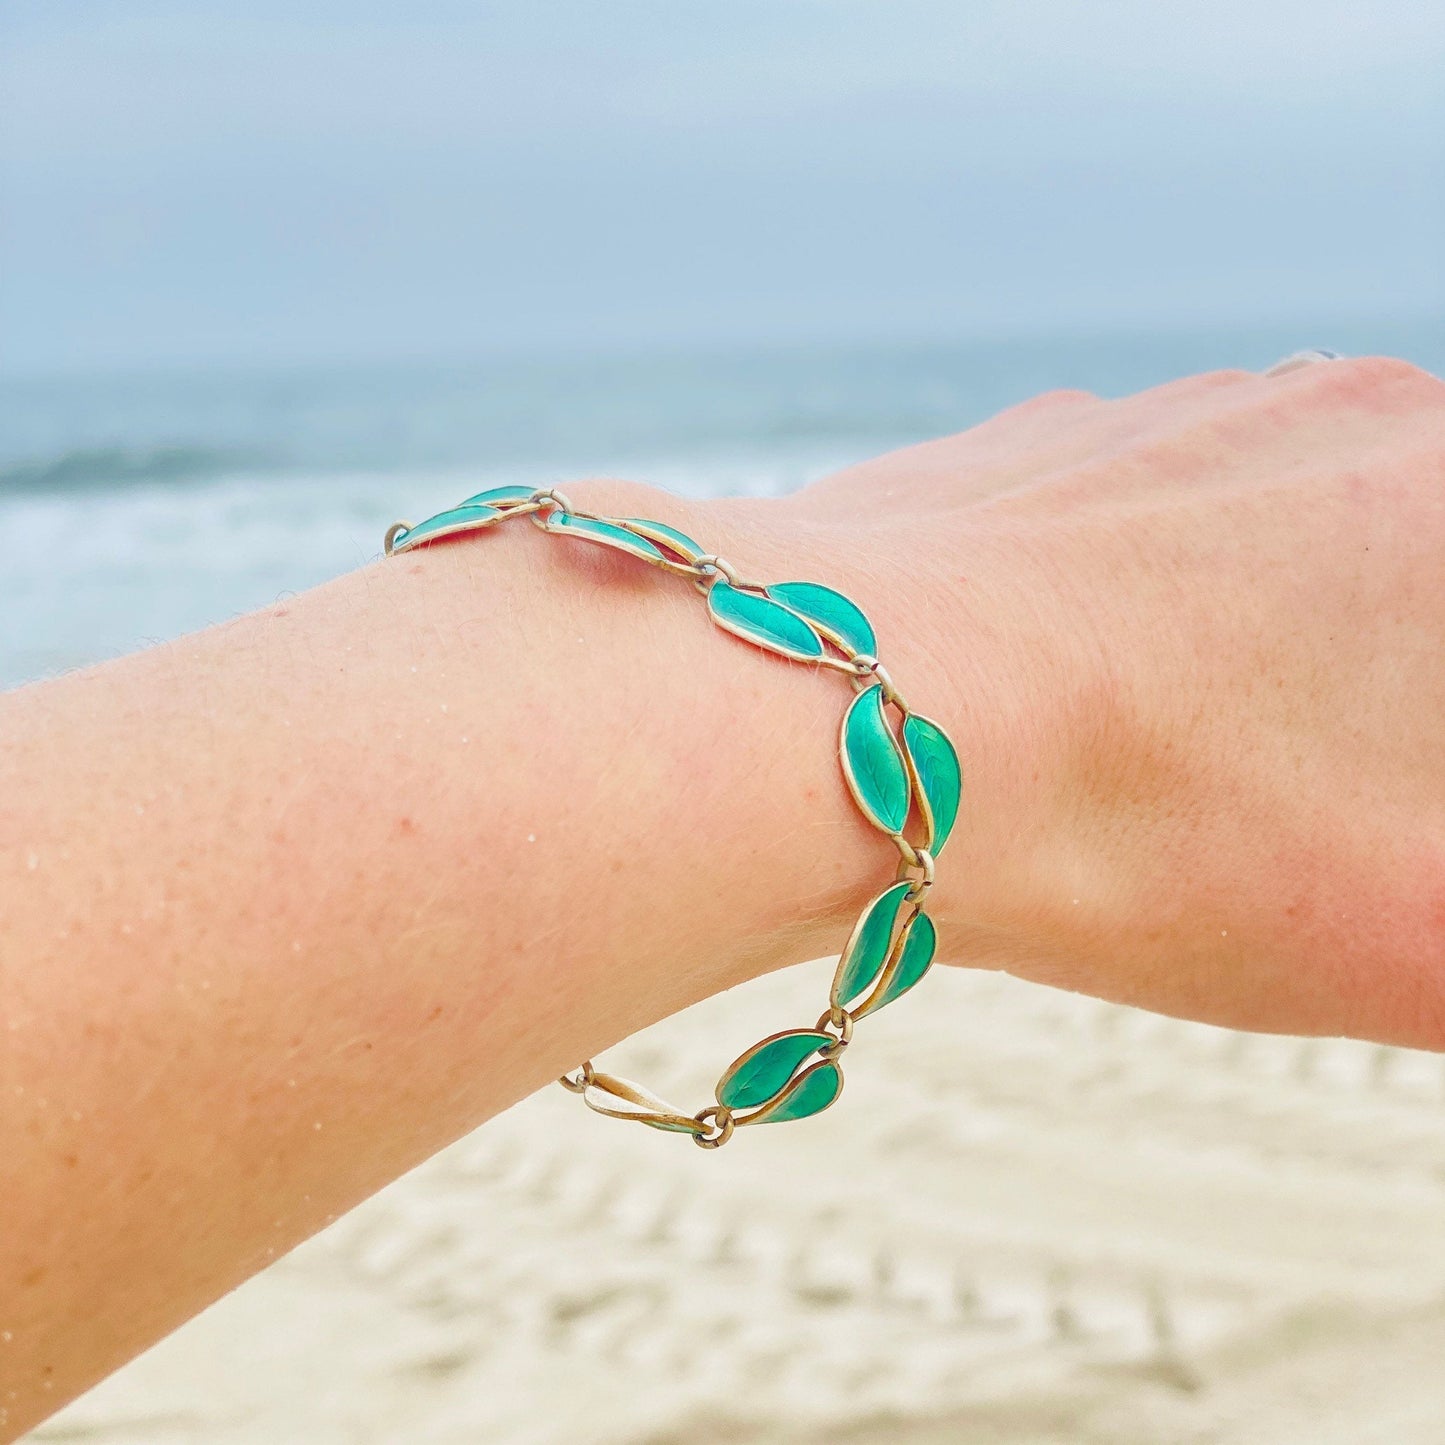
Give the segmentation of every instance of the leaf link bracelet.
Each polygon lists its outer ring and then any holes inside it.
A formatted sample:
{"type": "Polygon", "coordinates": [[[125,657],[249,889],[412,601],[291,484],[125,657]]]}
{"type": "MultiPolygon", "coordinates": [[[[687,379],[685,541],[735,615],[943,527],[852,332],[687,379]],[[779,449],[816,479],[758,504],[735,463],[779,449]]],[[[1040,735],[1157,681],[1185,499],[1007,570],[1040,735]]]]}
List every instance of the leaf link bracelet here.
{"type": "Polygon", "coordinates": [[[590,1061],[559,1081],[599,1113],[690,1136],[701,1148],[718,1148],[741,1126],[802,1119],[832,1106],[842,1090],[841,1056],[851,1043],[856,1022],[901,997],[921,980],[936,955],[936,928],[923,908],[940,854],[958,817],[962,775],[955,747],[940,725],[910,709],[877,657],[874,629],[850,599],[820,584],[799,581],[765,585],[743,580],[731,564],[665,523],[642,519],[603,517],[575,508],[560,491],[515,485],[491,488],[419,524],[395,523],[385,535],[388,556],[528,515],[544,531],[609,547],[695,582],[716,625],[776,655],[833,669],[849,679],[856,694],[843,716],[838,752],[845,780],[865,820],[891,838],[901,855],[895,880],[865,906],[840,954],[827,1007],[811,1029],[790,1029],[761,1040],[732,1063],[717,1082],[714,1103],[689,1116],[637,1084],[596,1070],[590,1061]],[[904,831],[916,816],[918,842],[909,841],[904,831]]]}

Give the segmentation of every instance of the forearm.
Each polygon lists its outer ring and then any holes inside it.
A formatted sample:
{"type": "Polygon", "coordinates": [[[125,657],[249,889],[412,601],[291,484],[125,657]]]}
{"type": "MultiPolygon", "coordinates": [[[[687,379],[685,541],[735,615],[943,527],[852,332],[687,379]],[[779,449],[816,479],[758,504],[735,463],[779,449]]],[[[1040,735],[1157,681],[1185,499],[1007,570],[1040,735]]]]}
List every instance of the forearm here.
{"type": "Polygon", "coordinates": [[[850,916],[897,856],[858,822],[837,770],[837,686],[719,635],[688,584],[515,524],[502,534],[395,558],[217,630],[6,698],[0,706],[4,803],[0,836],[0,1193],[7,1215],[0,1236],[0,1366],[13,1430],[47,1410],[397,1174],[573,1064],[649,1022],[768,967],[837,950],[850,916]]]}

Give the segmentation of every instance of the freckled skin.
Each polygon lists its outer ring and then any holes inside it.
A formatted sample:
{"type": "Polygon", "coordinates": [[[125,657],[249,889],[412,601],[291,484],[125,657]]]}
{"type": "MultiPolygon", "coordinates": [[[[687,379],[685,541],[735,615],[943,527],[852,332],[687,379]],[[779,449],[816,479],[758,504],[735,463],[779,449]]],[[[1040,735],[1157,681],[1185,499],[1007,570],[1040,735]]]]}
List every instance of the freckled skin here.
{"type": "MultiPolygon", "coordinates": [[[[520,526],[390,559],[212,631],[0,699],[0,1194],[0,1440],[10,1439],[363,1197],[517,1099],[647,1023],[783,963],[836,951],[897,860],[891,843],[859,820],[836,762],[840,680],[777,661],[715,631],[691,589],[631,561],[520,526]]],[[[876,625],[880,655],[914,707],[951,731],[964,762],[965,802],[930,899],[943,957],[1223,1024],[1445,1046],[1445,386],[1400,362],[1316,365],[1277,379],[1214,373],[1113,402],[1073,392],[1038,398],[972,430],[856,466],[783,501],[688,502],[615,481],[568,486],[584,508],[669,521],[761,578],[812,578],[853,596],[876,625]]]]}

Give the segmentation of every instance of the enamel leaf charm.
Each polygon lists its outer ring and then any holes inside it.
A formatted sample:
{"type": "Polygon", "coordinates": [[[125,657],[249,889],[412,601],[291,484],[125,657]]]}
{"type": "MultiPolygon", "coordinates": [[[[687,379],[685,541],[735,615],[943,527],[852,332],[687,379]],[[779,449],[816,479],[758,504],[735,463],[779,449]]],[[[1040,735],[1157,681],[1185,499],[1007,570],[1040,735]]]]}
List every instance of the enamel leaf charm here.
{"type": "Polygon", "coordinates": [[[638,1122],[663,1131],[696,1134],[699,1130],[698,1121],[682,1113],[650,1091],[631,1081],[600,1072],[593,1072],[581,1090],[584,1103],[596,1112],[610,1117],[638,1122]]]}
{"type": "Polygon", "coordinates": [[[851,655],[875,655],[877,644],[873,628],[864,614],[850,599],[829,588],[811,582],[788,582],[767,587],[768,595],[806,619],[826,637],[851,655]]]}
{"type": "Polygon", "coordinates": [[[662,560],[662,554],[650,541],[623,527],[613,523],[560,510],[548,513],[544,526],[548,532],[573,536],[610,547],[646,561],[656,562],[662,560]]]}
{"type": "Polygon", "coordinates": [[[855,1020],[868,1016],[900,997],[920,981],[932,963],[936,948],[936,929],[929,915],[919,912],[902,928],[873,991],[863,1003],[852,1011],[855,1020]]]}
{"type": "Polygon", "coordinates": [[[843,722],[840,751],[845,778],[861,810],[876,827],[893,835],[901,832],[907,819],[910,799],[910,780],[904,757],[884,715],[883,685],[876,683],[859,694],[848,709],[843,722]]]}
{"type": "Polygon", "coordinates": [[[875,981],[889,956],[895,923],[905,897],[913,885],[907,879],[893,885],[869,903],[859,917],[839,959],[829,1003],[835,1007],[846,1007],[875,981]]]}
{"type": "Polygon", "coordinates": [[[705,554],[705,550],[686,534],[665,524],[647,519],[629,518],[623,520],[623,526],[672,553],[685,562],[692,563],[705,554]]]}
{"type": "Polygon", "coordinates": [[[730,1109],[746,1109],[765,1104],[779,1095],[801,1064],[808,1056],[834,1043],[833,1036],[821,1030],[794,1030],[774,1035],[751,1048],[734,1062],[720,1079],[716,1093],[718,1103],[730,1109]]]}
{"type": "Polygon", "coordinates": [[[504,513],[490,506],[478,504],[463,504],[435,515],[411,528],[397,533],[392,543],[392,552],[396,553],[426,542],[432,542],[487,526],[503,518],[504,513]]]}
{"type": "Polygon", "coordinates": [[[814,1064],[792,1079],[775,1099],[752,1113],[735,1119],[739,1126],[790,1121],[805,1118],[821,1112],[832,1105],[840,1095],[844,1077],[837,1063],[828,1058],[814,1064]]]}
{"type": "Polygon", "coordinates": [[[823,643],[809,623],[787,608],[762,596],[735,587],[724,581],[716,581],[708,591],[708,605],[713,620],[721,627],[757,645],[792,659],[813,660],[823,655],[823,643]]]}
{"type": "Polygon", "coordinates": [[[501,485],[483,491],[469,498],[461,505],[473,505],[478,504],[499,507],[514,507],[519,504],[530,500],[533,495],[533,488],[521,485],[501,485]]]}
{"type": "Polygon", "coordinates": [[[957,753],[950,739],[938,725],[918,714],[911,714],[903,725],[903,737],[910,776],[928,831],[928,848],[935,858],[941,852],[956,823],[961,797],[961,767],[957,753]]]}

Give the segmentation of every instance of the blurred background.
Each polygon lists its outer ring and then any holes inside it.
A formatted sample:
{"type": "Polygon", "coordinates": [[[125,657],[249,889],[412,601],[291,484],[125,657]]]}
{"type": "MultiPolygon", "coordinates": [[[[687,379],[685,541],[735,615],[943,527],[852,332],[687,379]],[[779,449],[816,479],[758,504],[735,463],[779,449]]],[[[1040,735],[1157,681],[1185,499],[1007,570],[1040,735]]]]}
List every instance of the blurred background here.
{"type": "MultiPolygon", "coordinates": [[[[374,558],[394,517],[424,515],[490,482],[615,472],[691,493],[778,492],[884,448],[957,429],[1050,386],[1118,394],[1211,366],[1261,367],[1303,345],[1397,354],[1445,371],[1445,9],[1430,3],[1222,0],[1206,5],[905,0],[504,0],[319,3],[6,0],[0,6],[0,528],[10,543],[0,583],[0,686],[41,677],[235,614],[374,558]]],[[[850,1110],[716,1158],[598,1126],[563,1095],[533,1099],[355,1212],[65,1413],[36,1438],[107,1441],[1141,1441],[1432,1442],[1445,1432],[1445,1156],[1442,1060],[1361,1045],[1243,1038],[961,973],[938,980],[940,1008],[877,1024],[883,1041],[850,1078],[850,1110]]],[[[688,1072],[819,986],[806,967],[633,1040],[618,1066],[706,1086],[688,1072]]]]}

